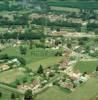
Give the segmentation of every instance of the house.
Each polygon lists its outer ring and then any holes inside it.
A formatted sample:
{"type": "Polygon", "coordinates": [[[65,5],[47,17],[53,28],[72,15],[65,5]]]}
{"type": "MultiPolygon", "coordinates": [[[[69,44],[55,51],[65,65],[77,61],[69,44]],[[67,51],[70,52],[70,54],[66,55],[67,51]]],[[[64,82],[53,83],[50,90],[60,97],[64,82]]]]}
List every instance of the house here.
{"type": "Polygon", "coordinates": [[[74,84],[79,85],[79,84],[87,82],[88,78],[89,80],[89,76],[85,71],[81,76],[81,74],[77,77],[78,78],[74,80],[74,84]]]}
{"type": "Polygon", "coordinates": [[[73,73],[73,72],[69,74],[69,78],[74,81],[79,79],[81,75],[81,73],[73,73]]]}
{"type": "Polygon", "coordinates": [[[6,63],[9,64],[16,64],[17,66],[21,66],[19,65],[21,64],[17,58],[10,60],[6,63]]]}
{"type": "Polygon", "coordinates": [[[10,67],[9,66],[5,64],[1,64],[0,67],[0,71],[4,71],[9,69],[10,67]]]}
{"type": "Polygon", "coordinates": [[[52,70],[49,66],[48,68],[44,70],[45,75],[48,77],[50,77],[54,75],[55,71],[56,70],[52,70]]]}
{"type": "Polygon", "coordinates": [[[68,65],[68,61],[66,60],[65,60],[61,62],[60,63],[59,69],[63,69],[62,70],[66,69],[68,65]]]}

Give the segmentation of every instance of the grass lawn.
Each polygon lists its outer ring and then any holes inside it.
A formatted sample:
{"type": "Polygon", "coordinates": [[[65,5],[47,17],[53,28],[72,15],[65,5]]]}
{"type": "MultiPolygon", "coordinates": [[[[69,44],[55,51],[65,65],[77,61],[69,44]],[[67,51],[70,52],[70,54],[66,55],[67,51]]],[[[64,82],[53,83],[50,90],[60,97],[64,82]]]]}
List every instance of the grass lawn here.
{"type": "Polygon", "coordinates": [[[82,72],[86,72],[84,71],[90,72],[95,71],[96,67],[97,65],[98,67],[98,61],[80,61],[80,63],[79,61],[75,67],[75,69],[78,69],[82,72]]]}
{"type": "Polygon", "coordinates": [[[97,90],[98,86],[98,79],[92,78],[87,82],[87,83],[82,85],[82,86],[76,88],[75,91],[74,91],[71,93],[66,93],[66,91],[62,91],[60,88],[55,86],[50,88],[44,92],[38,95],[35,100],[56,100],[54,99],[59,100],[89,100],[98,93],[98,88],[97,90]]]}
{"type": "Polygon", "coordinates": [[[60,60],[64,58],[62,57],[46,57],[48,58],[44,59],[28,64],[27,66],[33,70],[33,71],[38,69],[38,68],[40,64],[43,65],[44,69],[46,67],[48,67],[52,65],[56,64],[60,61],[62,61],[60,60]]]}
{"type": "Polygon", "coordinates": [[[14,80],[15,82],[15,79],[25,74],[21,71],[17,69],[13,69],[11,70],[5,71],[0,73],[0,82],[9,83],[13,82],[14,80]]]}

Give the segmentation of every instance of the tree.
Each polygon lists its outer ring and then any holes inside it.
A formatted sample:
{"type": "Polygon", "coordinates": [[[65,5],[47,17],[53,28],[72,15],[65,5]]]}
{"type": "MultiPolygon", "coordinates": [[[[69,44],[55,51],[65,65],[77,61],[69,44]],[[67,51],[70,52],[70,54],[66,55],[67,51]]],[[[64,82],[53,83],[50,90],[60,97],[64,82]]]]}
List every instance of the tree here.
{"type": "Polygon", "coordinates": [[[37,73],[42,74],[43,74],[43,66],[41,64],[38,69],[37,73]]]}
{"type": "Polygon", "coordinates": [[[24,100],[33,100],[32,90],[28,89],[25,93],[24,98],[24,100]]]}
{"type": "Polygon", "coordinates": [[[2,92],[0,92],[0,99],[2,96],[2,92]]]}
{"type": "Polygon", "coordinates": [[[96,68],[96,71],[98,71],[98,65],[96,68]]]}
{"type": "Polygon", "coordinates": [[[16,86],[21,84],[20,80],[18,78],[17,80],[16,78],[15,83],[16,86]]]}
{"type": "Polygon", "coordinates": [[[69,42],[67,45],[68,48],[71,48],[72,46],[71,42],[70,44],[69,42]]]}
{"type": "Polygon", "coordinates": [[[18,57],[19,62],[20,60],[21,65],[25,66],[26,64],[26,60],[24,58],[20,57],[18,57]]]}
{"type": "Polygon", "coordinates": [[[60,28],[58,26],[56,30],[58,32],[60,32],[60,28]]]}
{"type": "Polygon", "coordinates": [[[96,55],[94,56],[98,58],[98,50],[96,50],[94,54],[96,55]]]}
{"type": "Polygon", "coordinates": [[[57,51],[55,54],[55,56],[62,56],[62,51],[57,51]]]}
{"type": "Polygon", "coordinates": [[[11,95],[11,100],[15,100],[16,98],[16,96],[13,92],[11,95]]]}
{"type": "Polygon", "coordinates": [[[8,54],[1,54],[0,56],[0,60],[9,59],[9,58],[8,54]]]}
{"type": "Polygon", "coordinates": [[[26,73],[31,73],[32,71],[30,68],[26,67],[26,73]]]}
{"type": "Polygon", "coordinates": [[[45,39],[43,38],[41,38],[40,41],[41,43],[45,43],[45,39]]]}
{"type": "Polygon", "coordinates": [[[20,52],[23,56],[24,55],[27,53],[27,48],[23,46],[20,46],[20,52]]]}
{"type": "Polygon", "coordinates": [[[33,43],[32,40],[29,40],[29,49],[33,49],[32,48],[33,43]]]}

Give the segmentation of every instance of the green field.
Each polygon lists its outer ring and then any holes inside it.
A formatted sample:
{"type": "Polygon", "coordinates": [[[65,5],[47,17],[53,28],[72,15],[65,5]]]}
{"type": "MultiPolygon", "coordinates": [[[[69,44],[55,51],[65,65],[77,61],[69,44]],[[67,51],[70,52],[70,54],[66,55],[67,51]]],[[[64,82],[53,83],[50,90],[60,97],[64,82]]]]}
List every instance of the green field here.
{"type": "Polygon", "coordinates": [[[26,61],[27,64],[33,62],[38,61],[36,60],[40,60],[46,57],[39,57],[33,56],[32,52],[29,48],[27,51],[27,54],[25,55],[21,55],[20,51],[18,47],[11,47],[9,48],[8,48],[2,51],[0,54],[8,54],[10,56],[14,56],[23,57],[26,61]]]}
{"type": "Polygon", "coordinates": [[[13,82],[19,77],[24,75],[24,73],[18,69],[10,69],[12,70],[5,71],[0,73],[0,82],[9,83],[13,82]]]}
{"type": "Polygon", "coordinates": [[[56,100],[54,99],[59,100],[89,100],[96,95],[97,92],[98,94],[98,88],[97,90],[98,86],[98,80],[96,79],[91,78],[87,83],[82,85],[83,86],[78,87],[71,93],[66,93],[66,91],[62,91],[59,87],[53,86],[55,87],[52,87],[49,89],[38,95],[35,100],[56,100]]]}
{"type": "Polygon", "coordinates": [[[54,2],[48,2],[48,5],[51,6],[65,7],[73,8],[86,9],[98,9],[98,2],[96,1],[97,2],[93,2],[83,1],[85,2],[81,1],[75,1],[77,2],[69,1],[58,1],[54,2]]]}
{"type": "Polygon", "coordinates": [[[11,94],[14,93],[15,93],[15,96],[16,94],[18,98],[15,100],[23,100],[23,94],[18,91],[15,89],[13,89],[11,88],[0,84],[0,92],[2,93],[2,97],[1,95],[0,100],[13,100],[11,98],[11,94]]]}
{"type": "Polygon", "coordinates": [[[86,72],[84,71],[91,72],[95,71],[97,66],[98,66],[98,61],[80,61],[80,63],[79,61],[75,67],[75,69],[78,69],[82,72],[86,72]]]}
{"type": "Polygon", "coordinates": [[[26,55],[22,55],[20,52],[19,47],[11,47],[4,50],[0,53],[1,54],[8,54],[10,56],[14,56],[23,57],[26,61],[27,64],[38,61],[44,59],[48,58],[49,57],[54,57],[55,51],[51,50],[47,50],[40,48],[33,48],[32,50],[28,48],[30,47],[27,46],[27,51],[26,55]]]}
{"type": "Polygon", "coordinates": [[[48,57],[48,58],[37,61],[29,64],[27,66],[33,70],[33,71],[38,69],[38,68],[40,64],[43,65],[44,69],[46,67],[48,67],[52,65],[56,64],[62,60],[64,58],[62,57],[48,57]]]}

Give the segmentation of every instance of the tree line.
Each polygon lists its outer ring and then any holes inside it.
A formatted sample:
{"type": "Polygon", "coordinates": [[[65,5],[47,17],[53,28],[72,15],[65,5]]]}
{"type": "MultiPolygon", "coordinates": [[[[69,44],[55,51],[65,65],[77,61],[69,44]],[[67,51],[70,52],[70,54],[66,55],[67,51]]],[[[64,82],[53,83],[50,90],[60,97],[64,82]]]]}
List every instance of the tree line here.
{"type": "Polygon", "coordinates": [[[5,33],[0,34],[0,39],[14,39],[25,40],[38,39],[44,38],[45,36],[43,32],[30,32],[20,33],[16,32],[10,33],[7,32],[5,33]]]}

